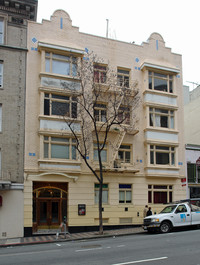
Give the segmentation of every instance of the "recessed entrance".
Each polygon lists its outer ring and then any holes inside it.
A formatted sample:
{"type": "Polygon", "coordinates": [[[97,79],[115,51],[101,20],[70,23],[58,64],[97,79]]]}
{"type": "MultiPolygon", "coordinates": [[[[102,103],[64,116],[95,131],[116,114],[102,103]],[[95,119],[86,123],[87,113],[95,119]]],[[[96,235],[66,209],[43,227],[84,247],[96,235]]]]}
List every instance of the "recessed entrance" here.
{"type": "Polygon", "coordinates": [[[36,182],[38,183],[34,183],[33,198],[33,229],[35,233],[39,229],[56,229],[60,227],[61,221],[62,223],[65,217],[67,221],[67,183],[40,183],[36,182]]]}

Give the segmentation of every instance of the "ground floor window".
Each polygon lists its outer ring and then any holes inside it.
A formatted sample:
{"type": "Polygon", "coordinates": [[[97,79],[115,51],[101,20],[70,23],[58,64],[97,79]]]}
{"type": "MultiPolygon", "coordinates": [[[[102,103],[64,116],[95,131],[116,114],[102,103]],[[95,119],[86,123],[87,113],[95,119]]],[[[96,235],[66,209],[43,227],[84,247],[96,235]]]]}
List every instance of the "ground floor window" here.
{"type": "Polygon", "coordinates": [[[191,187],[189,188],[190,190],[190,198],[200,198],[200,187],[191,187]]]}
{"type": "MultiPolygon", "coordinates": [[[[108,202],[108,184],[103,184],[102,197],[102,203],[107,204],[108,202]]],[[[99,192],[100,184],[95,184],[95,204],[98,204],[99,200],[99,192]]]]}
{"type": "Polygon", "coordinates": [[[187,166],[187,175],[188,183],[200,183],[200,167],[193,163],[188,163],[187,166]]]}
{"type": "Polygon", "coordinates": [[[131,203],[132,201],[132,185],[130,184],[119,184],[119,203],[131,203]]]}
{"type": "Polygon", "coordinates": [[[172,185],[148,185],[148,203],[158,204],[159,203],[167,203],[172,202],[173,193],[172,186],[172,185]]]}

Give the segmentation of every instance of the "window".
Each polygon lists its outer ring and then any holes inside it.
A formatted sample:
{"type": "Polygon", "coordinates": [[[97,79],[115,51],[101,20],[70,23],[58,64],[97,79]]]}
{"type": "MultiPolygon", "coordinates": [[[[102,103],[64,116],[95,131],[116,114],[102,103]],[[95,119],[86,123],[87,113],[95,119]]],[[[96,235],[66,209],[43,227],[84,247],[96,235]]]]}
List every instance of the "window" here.
{"type": "Polygon", "coordinates": [[[94,66],[94,82],[99,83],[106,83],[106,74],[107,70],[106,66],[103,66],[96,64],[94,66]]]}
{"type": "Polygon", "coordinates": [[[128,125],[130,125],[130,114],[131,112],[129,107],[121,106],[120,105],[118,112],[118,121],[128,125]]]}
{"type": "Polygon", "coordinates": [[[66,96],[62,95],[45,93],[44,98],[44,115],[58,115],[65,116],[73,118],[77,118],[77,99],[76,97],[66,96]]]}
{"type": "MultiPolygon", "coordinates": [[[[102,191],[102,203],[104,204],[108,204],[108,184],[103,184],[102,191]]],[[[95,184],[95,204],[98,204],[99,200],[99,190],[100,184],[95,184]]]]}
{"type": "Polygon", "coordinates": [[[187,166],[187,177],[188,183],[200,183],[200,167],[193,163],[188,163],[187,166]]]}
{"type": "Polygon", "coordinates": [[[4,42],[4,22],[2,18],[0,18],[0,44],[3,44],[4,42]]]}
{"type": "Polygon", "coordinates": [[[77,58],[73,56],[68,56],[57,54],[51,53],[47,53],[46,51],[45,56],[45,71],[49,73],[71,76],[77,76],[77,58]]]}
{"type": "Polygon", "coordinates": [[[154,145],[150,145],[150,164],[157,165],[167,165],[174,166],[175,164],[175,147],[163,146],[154,145]]]}
{"type": "Polygon", "coordinates": [[[0,132],[2,132],[2,104],[0,104],[0,132]]]}
{"type": "Polygon", "coordinates": [[[119,184],[119,203],[131,203],[132,201],[132,185],[130,184],[119,184]]]}
{"type": "Polygon", "coordinates": [[[104,122],[106,121],[107,109],[106,111],[107,107],[105,104],[95,104],[94,109],[94,114],[96,121],[104,122]]]}
{"type": "MultiPolygon", "coordinates": [[[[102,162],[107,162],[107,145],[105,145],[103,150],[101,152],[101,156],[102,162]]],[[[94,145],[94,152],[93,157],[94,161],[98,161],[98,146],[95,142],[94,145]]],[[[101,149],[101,146],[100,147],[101,149]]]]}
{"type": "Polygon", "coordinates": [[[165,128],[174,129],[174,111],[172,110],[161,109],[155,108],[151,108],[150,106],[149,111],[149,120],[150,126],[157,127],[165,128]]]}
{"type": "Polygon", "coordinates": [[[118,157],[121,162],[126,163],[130,163],[131,159],[131,146],[129,145],[121,145],[118,152],[118,157]]]}
{"type": "Polygon", "coordinates": [[[4,87],[3,86],[3,62],[0,61],[0,88],[4,87]]]}
{"type": "Polygon", "coordinates": [[[163,74],[149,71],[149,89],[161,91],[171,93],[173,93],[173,76],[171,75],[163,74]]]}
{"type": "Polygon", "coordinates": [[[76,144],[76,140],[71,138],[62,138],[56,137],[44,136],[44,158],[51,159],[63,159],[76,160],[77,158],[76,144]]]}
{"type": "Polygon", "coordinates": [[[118,86],[123,87],[129,88],[129,73],[131,73],[127,70],[117,69],[117,82],[118,86]]]}
{"type": "Polygon", "coordinates": [[[162,203],[168,203],[172,202],[173,196],[172,196],[173,194],[172,185],[148,185],[148,203],[155,203],[153,204],[162,203]]]}

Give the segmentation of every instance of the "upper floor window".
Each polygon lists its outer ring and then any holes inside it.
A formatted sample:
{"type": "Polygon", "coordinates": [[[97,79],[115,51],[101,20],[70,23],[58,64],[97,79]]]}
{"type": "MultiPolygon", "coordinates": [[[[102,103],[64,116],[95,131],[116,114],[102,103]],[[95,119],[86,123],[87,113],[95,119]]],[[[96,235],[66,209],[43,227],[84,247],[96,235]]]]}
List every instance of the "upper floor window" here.
{"type": "Polygon", "coordinates": [[[72,138],[66,138],[56,137],[44,136],[44,158],[53,159],[63,159],[76,160],[77,158],[76,144],[76,140],[72,138]]]}
{"type": "Polygon", "coordinates": [[[97,83],[106,83],[106,74],[107,70],[106,66],[98,65],[100,64],[95,64],[94,67],[94,82],[97,83]]]}
{"type": "Polygon", "coordinates": [[[200,183],[200,167],[193,163],[188,163],[187,166],[187,175],[188,183],[200,183]]]}
{"type": "Polygon", "coordinates": [[[131,146],[129,145],[121,145],[118,152],[118,157],[121,162],[126,163],[130,163],[131,159],[131,146]]]}
{"type": "Polygon", "coordinates": [[[130,118],[131,112],[129,107],[124,106],[120,106],[118,112],[118,120],[119,122],[123,122],[125,124],[130,125],[130,118]]]}
{"type": "Polygon", "coordinates": [[[51,53],[46,52],[45,55],[45,71],[51,73],[63,75],[72,76],[77,76],[77,58],[73,56],[70,55],[70,56],[63,55],[51,53]]]}
{"type": "Polygon", "coordinates": [[[123,87],[124,87],[128,88],[129,86],[129,76],[130,72],[127,70],[117,69],[117,82],[118,86],[123,87]]]}
{"type": "Polygon", "coordinates": [[[0,18],[0,44],[3,44],[4,42],[4,23],[3,19],[0,18]]]}
{"type": "Polygon", "coordinates": [[[173,93],[173,77],[172,75],[157,73],[158,72],[153,72],[149,71],[149,89],[161,91],[171,93],[173,93]]]}
{"type": "Polygon", "coordinates": [[[104,104],[95,104],[94,109],[94,114],[96,121],[103,122],[107,121],[106,120],[107,112],[107,106],[104,104]]]}
{"type": "Polygon", "coordinates": [[[0,61],[0,88],[4,87],[3,86],[3,62],[0,61]]]}
{"type": "Polygon", "coordinates": [[[77,98],[75,97],[68,96],[55,94],[47,93],[45,93],[44,100],[44,115],[56,115],[65,116],[73,118],[77,118],[77,98]]]}
{"type": "Polygon", "coordinates": [[[153,108],[150,107],[149,110],[149,125],[154,127],[158,127],[165,128],[174,129],[174,111],[172,110],[153,108]]]}
{"type": "Polygon", "coordinates": [[[0,133],[2,130],[2,104],[0,104],[0,133]]]}
{"type": "Polygon", "coordinates": [[[168,146],[150,145],[150,164],[155,165],[167,165],[174,166],[175,164],[175,147],[169,146],[168,146]]]}
{"type": "MultiPolygon", "coordinates": [[[[107,145],[105,145],[103,150],[101,152],[101,158],[102,162],[107,162],[107,145]]],[[[98,156],[99,158],[98,153],[98,147],[96,143],[94,143],[94,147],[93,154],[94,161],[98,161],[98,156]]]]}

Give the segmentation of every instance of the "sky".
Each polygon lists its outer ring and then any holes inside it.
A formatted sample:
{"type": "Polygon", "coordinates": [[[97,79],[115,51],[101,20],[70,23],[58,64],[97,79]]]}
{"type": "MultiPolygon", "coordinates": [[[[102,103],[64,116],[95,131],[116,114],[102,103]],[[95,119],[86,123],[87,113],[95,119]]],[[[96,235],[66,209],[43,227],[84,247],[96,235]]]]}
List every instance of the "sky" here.
{"type": "Polygon", "coordinates": [[[199,15],[200,5],[200,0],[125,0],[121,1],[113,0],[62,0],[51,1],[43,0],[38,0],[38,5],[37,22],[41,23],[43,18],[49,20],[54,11],[58,9],[63,9],[68,13],[72,21],[72,25],[78,27],[80,32],[106,37],[107,23],[108,19],[108,36],[114,39],[127,42],[134,42],[140,45],[148,39],[152,32],[158,32],[163,37],[166,47],[172,48],[172,52],[177,53],[182,55],[183,77],[183,85],[189,86],[192,91],[200,82],[200,44],[200,33],[199,29],[200,23],[199,15]]]}

